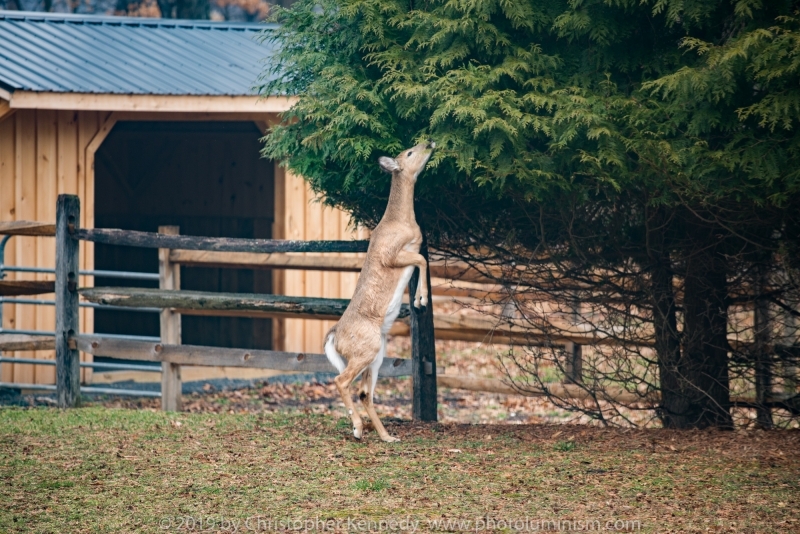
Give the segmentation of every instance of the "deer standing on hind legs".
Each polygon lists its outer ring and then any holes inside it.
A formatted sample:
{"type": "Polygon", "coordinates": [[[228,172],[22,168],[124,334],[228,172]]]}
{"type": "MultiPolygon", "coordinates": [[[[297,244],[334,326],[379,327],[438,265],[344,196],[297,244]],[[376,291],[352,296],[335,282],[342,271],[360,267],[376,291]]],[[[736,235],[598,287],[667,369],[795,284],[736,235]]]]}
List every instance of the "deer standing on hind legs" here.
{"type": "Polygon", "coordinates": [[[374,408],[373,396],[379,370],[386,353],[386,336],[399,313],[403,294],[415,267],[419,267],[421,275],[412,304],[417,308],[427,306],[429,291],[426,278],[427,262],[419,252],[422,241],[422,235],[414,214],[414,187],[418,177],[427,163],[436,144],[429,141],[404,151],[397,158],[381,157],[378,162],[383,170],[392,174],[391,189],[387,207],[382,219],[372,233],[364,264],[351,301],[341,318],[326,336],[324,346],[327,358],[339,372],[335,382],[352,421],[354,437],[361,440],[364,423],[355,408],[348,388],[358,375],[363,372],[360,398],[380,438],[387,442],[400,441],[387,433],[374,408]]]}

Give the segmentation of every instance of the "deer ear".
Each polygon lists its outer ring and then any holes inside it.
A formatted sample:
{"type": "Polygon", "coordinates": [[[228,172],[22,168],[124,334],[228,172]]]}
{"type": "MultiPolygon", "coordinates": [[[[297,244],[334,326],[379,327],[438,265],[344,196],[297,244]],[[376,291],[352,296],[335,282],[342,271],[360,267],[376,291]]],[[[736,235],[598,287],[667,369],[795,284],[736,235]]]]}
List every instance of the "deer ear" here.
{"type": "Polygon", "coordinates": [[[382,170],[390,174],[400,169],[400,168],[396,160],[392,158],[383,156],[379,158],[379,164],[382,170]]]}

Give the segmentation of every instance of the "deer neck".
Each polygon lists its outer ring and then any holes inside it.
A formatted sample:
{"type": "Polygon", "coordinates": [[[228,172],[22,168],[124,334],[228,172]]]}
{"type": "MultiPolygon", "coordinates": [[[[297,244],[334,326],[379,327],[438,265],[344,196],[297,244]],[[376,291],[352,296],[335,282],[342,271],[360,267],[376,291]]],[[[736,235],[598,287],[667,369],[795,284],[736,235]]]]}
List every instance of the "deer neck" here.
{"type": "Polygon", "coordinates": [[[393,176],[391,184],[391,188],[387,206],[383,219],[413,223],[415,222],[414,204],[414,191],[415,181],[398,174],[393,176]]]}

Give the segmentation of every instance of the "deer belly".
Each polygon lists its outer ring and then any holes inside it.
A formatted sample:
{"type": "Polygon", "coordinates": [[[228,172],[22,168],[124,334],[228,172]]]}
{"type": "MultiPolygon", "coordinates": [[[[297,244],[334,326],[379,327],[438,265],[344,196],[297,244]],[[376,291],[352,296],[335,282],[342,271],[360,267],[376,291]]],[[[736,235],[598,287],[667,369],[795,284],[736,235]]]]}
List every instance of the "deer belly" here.
{"type": "Polygon", "coordinates": [[[400,311],[402,303],[402,297],[414,269],[413,265],[404,269],[392,296],[381,328],[382,334],[387,334],[390,330],[400,311]]]}

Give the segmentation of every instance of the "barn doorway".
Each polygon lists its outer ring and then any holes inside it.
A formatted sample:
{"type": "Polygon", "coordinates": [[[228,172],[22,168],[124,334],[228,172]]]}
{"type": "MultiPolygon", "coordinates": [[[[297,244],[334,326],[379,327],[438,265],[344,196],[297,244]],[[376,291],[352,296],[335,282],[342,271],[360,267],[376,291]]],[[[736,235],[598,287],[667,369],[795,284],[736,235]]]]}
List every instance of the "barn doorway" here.
{"type": "MultiPolygon", "coordinates": [[[[154,232],[162,225],[179,225],[181,234],[217,237],[270,238],[274,216],[274,163],[259,156],[261,132],[253,122],[119,122],[115,126],[95,155],[95,226],[154,232]]],[[[201,317],[183,316],[182,321],[182,340],[184,344],[262,349],[272,349],[272,322],[268,319],[201,317]]],[[[221,292],[272,293],[272,279],[269,271],[183,267],[181,273],[181,289],[221,292]]],[[[158,273],[157,250],[95,244],[95,269],[158,273]]],[[[153,313],[95,310],[95,331],[103,333],[159,336],[159,316],[153,313]]],[[[158,287],[157,282],[96,278],[95,286],[120,286],[158,287]]]]}

